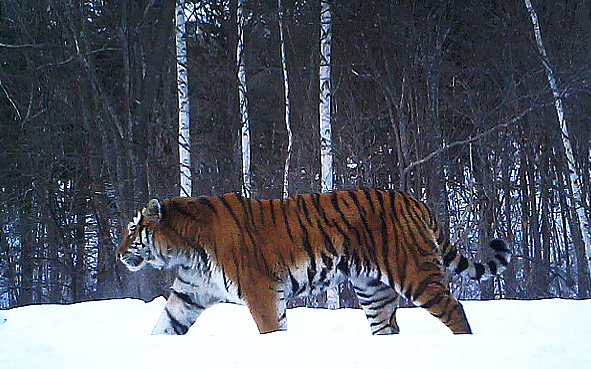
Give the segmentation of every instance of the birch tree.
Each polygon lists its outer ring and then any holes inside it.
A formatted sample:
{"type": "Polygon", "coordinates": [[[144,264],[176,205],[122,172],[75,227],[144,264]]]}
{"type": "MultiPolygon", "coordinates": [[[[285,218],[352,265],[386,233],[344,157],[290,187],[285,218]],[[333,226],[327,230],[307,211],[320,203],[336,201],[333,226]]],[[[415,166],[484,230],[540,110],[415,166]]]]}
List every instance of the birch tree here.
{"type": "Polygon", "coordinates": [[[184,0],[177,0],[175,21],[176,29],[175,33],[176,43],[177,79],[178,102],[179,150],[180,178],[180,197],[190,197],[192,192],[192,185],[190,157],[190,131],[188,81],[187,64],[187,52],[185,35],[186,35],[184,8],[184,0]]]}
{"type": "MultiPolygon", "coordinates": [[[[321,192],[328,192],[333,190],[332,151],[331,126],[331,112],[330,108],[331,96],[330,90],[331,82],[330,76],[331,70],[331,40],[332,36],[331,27],[331,4],[330,0],[321,0],[320,27],[320,55],[319,78],[319,111],[320,133],[321,176],[321,192]]],[[[327,307],[330,309],[339,309],[339,286],[327,290],[327,307]]]]}
{"type": "Polygon", "coordinates": [[[285,113],[285,122],[288,135],[288,144],[287,153],[284,166],[283,181],[283,189],[282,193],[284,198],[289,197],[289,180],[288,178],[290,161],[291,157],[293,140],[290,122],[290,110],[289,87],[289,80],[287,66],[285,49],[284,26],[283,17],[284,13],[281,0],[278,0],[279,25],[280,35],[281,56],[284,85],[285,113]]]}
{"type": "Polygon", "coordinates": [[[578,170],[575,165],[575,159],[573,154],[567,122],[564,117],[563,103],[560,89],[557,82],[544,45],[538,20],[537,14],[530,0],[524,0],[527,9],[531,19],[537,48],[547,75],[548,82],[553,96],[555,108],[561,132],[561,136],[566,156],[570,181],[571,191],[573,199],[568,198],[569,208],[574,209],[579,220],[582,236],[587,258],[587,275],[591,267],[591,236],[589,226],[589,221],[585,209],[582,205],[582,193],[580,185],[581,182],[578,170]]]}
{"type": "Polygon", "coordinates": [[[246,80],[246,75],[243,52],[244,38],[244,30],[246,19],[244,12],[244,6],[245,0],[238,0],[237,9],[237,30],[238,36],[236,57],[238,70],[238,88],[241,122],[241,137],[242,159],[242,195],[246,197],[251,196],[250,149],[250,127],[248,111],[248,104],[246,80]]]}
{"type": "Polygon", "coordinates": [[[319,108],[320,134],[321,176],[321,188],[322,192],[333,191],[332,160],[331,120],[330,101],[330,88],[331,84],[330,78],[331,66],[330,68],[331,52],[331,17],[330,0],[321,0],[321,9],[320,20],[321,24],[320,31],[320,56],[319,77],[320,99],[319,108]]]}

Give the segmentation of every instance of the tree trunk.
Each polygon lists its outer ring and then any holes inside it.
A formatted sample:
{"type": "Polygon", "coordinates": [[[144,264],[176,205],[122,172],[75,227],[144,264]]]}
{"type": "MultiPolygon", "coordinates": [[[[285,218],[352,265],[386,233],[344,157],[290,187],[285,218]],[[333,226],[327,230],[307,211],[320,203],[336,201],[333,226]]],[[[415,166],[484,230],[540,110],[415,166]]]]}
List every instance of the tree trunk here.
{"type": "MultiPolygon", "coordinates": [[[[589,270],[587,267],[587,257],[581,232],[580,224],[577,220],[574,209],[572,207],[570,202],[565,210],[570,213],[567,217],[569,221],[569,227],[574,247],[575,255],[577,263],[577,275],[578,279],[577,294],[577,298],[589,298],[591,291],[591,283],[589,274],[589,270]]],[[[567,203],[572,194],[571,190],[572,186],[571,180],[569,175],[567,175],[569,169],[562,166],[563,177],[565,181],[562,190],[568,194],[565,196],[567,203]]]]}
{"type": "Polygon", "coordinates": [[[550,251],[551,247],[550,242],[551,231],[549,222],[551,217],[550,208],[552,206],[549,194],[551,190],[549,182],[550,173],[547,141],[547,135],[542,138],[542,144],[540,148],[541,153],[540,158],[540,190],[541,198],[540,209],[541,207],[540,224],[541,244],[538,271],[538,287],[541,298],[546,298],[551,296],[549,290],[551,281],[550,270],[550,251]]]}
{"type": "Polygon", "coordinates": [[[399,182],[398,189],[404,191],[407,186],[407,177],[402,175],[404,169],[408,163],[408,155],[409,151],[408,146],[408,131],[407,127],[408,121],[408,117],[405,106],[407,97],[406,96],[406,86],[407,82],[406,77],[406,70],[404,67],[402,73],[401,91],[398,109],[399,110],[396,133],[397,135],[397,142],[398,154],[399,182]]]}
{"type": "MultiPolygon", "coordinates": [[[[332,20],[331,7],[332,1],[328,0],[321,0],[320,19],[320,55],[319,78],[319,111],[320,133],[320,151],[321,173],[321,192],[328,192],[333,190],[333,168],[331,122],[331,55],[332,33],[332,20]]],[[[326,304],[329,309],[338,309],[340,305],[339,286],[327,290],[326,295],[326,304]]]]}
{"type": "Polygon", "coordinates": [[[527,174],[529,166],[532,165],[529,159],[532,154],[530,151],[527,135],[529,131],[529,124],[527,116],[522,122],[520,142],[521,149],[520,150],[519,176],[520,196],[521,224],[521,251],[523,259],[523,264],[522,266],[524,283],[521,288],[524,298],[532,298],[533,296],[527,284],[530,278],[532,271],[531,255],[529,246],[531,242],[530,231],[530,221],[531,215],[529,198],[536,195],[529,193],[528,178],[527,174]]]}
{"type": "Polygon", "coordinates": [[[236,56],[238,71],[238,89],[240,109],[241,125],[242,166],[242,194],[247,197],[251,197],[251,183],[250,162],[251,158],[250,149],[250,125],[248,111],[248,103],[245,66],[243,50],[244,42],[244,31],[246,20],[244,13],[244,6],[245,0],[238,0],[237,9],[237,47],[236,56]]]}
{"type": "MultiPolygon", "coordinates": [[[[491,169],[493,165],[488,158],[486,150],[479,156],[481,157],[475,173],[478,183],[476,194],[479,212],[478,219],[479,251],[478,253],[481,260],[486,260],[490,258],[490,250],[481,245],[487,245],[494,236],[494,231],[493,227],[494,219],[494,206],[496,194],[494,190],[493,177],[493,173],[491,169]]],[[[495,295],[494,288],[494,278],[480,283],[481,298],[485,300],[494,299],[495,295]]]]}
{"type": "Polygon", "coordinates": [[[91,184],[91,193],[90,204],[97,223],[98,240],[97,245],[98,250],[97,269],[97,277],[96,298],[112,298],[117,297],[117,290],[114,261],[116,260],[115,253],[115,245],[111,237],[110,214],[106,211],[108,204],[104,195],[105,190],[102,182],[96,181],[91,184]]]}
{"type": "MultiPolygon", "coordinates": [[[[568,234],[566,231],[567,226],[571,231],[571,236],[574,244],[574,237],[573,232],[574,224],[571,218],[571,210],[567,205],[566,195],[568,191],[566,188],[566,181],[563,175],[563,167],[554,155],[554,164],[556,169],[557,185],[562,223],[563,230],[562,234],[563,238],[565,260],[566,280],[566,284],[568,288],[572,288],[574,285],[574,281],[571,270],[573,269],[571,261],[568,234]]],[[[579,283],[579,291],[589,289],[583,284],[579,283]]],[[[579,282],[583,282],[580,279],[579,282]]]]}
{"type": "Polygon", "coordinates": [[[286,198],[289,196],[289,170],[293,141],[290,119],[290,108],[289,85],[289,81],[285,49],[284,29],[283,12],[282,4],[281,0],[278,0],[279,24],[280,36],[281,52],[282,66],[284,85],[285,113],[285,122],[288,135],[288,145],[284,167],[283,180],[283,197],[286,198]]]}
{"type": "MultiPolygon", "coordinates": [[[[25,204],[21,210],[19,226],[18,228],[20,252],[21,256],[17,273],[17,278],[19,282],[17,282],[18,291],[17,300],[17,305],[21,306],[34,303],[34,283],[33,276],[35,265],[35,261],[36,254],[32,224],[29,218],[30,214],[35,214],[30,211],[35,211],[34,207],[30,204],[25,204]]],[[[32,202],[34,200],[28,200],[32,202]]]]}
{"type": "Polygon", "coordinates": [[[176,42],[177,76],[178,104],[179,114],[178,118],[179,134],[179,154],[180,176],[180,197],[190,197],[192,193],[191,158],[190,157],[190,125],[188,84],[186,36],[184,8],[184,0],[177,0],[176,7],[176,15],[175,19],[176,25],[176,32],[175,30],[176,42]]]}
{"type": "MultiPolygon", "coordinates": [[[[512,203],[512,193],[511,189],[512,185],[511,180],[512,173],[510,149],[508,148],[502,152],[502,185],[504,204],[503,203],[504,219],[506,226],[505,240],[511,249],[515,243],[515,239],[512,224],[512,213],[511,209],[512,203]]],[[[506,295],[507,298],[517,298],[516,272],[517,267],[514,259],[507,267],[504,276],[506,295]]]]}
{"type": "Polygon", "coordinates": [[[80,196],[76,202],[74,212],[79,220],[76,226],[74,243],[75,251],[75,258],[72,254],[71,271],[72,278],[71,287],[71,301],[76,302],[82,302],[86,297],[85,283],[87,274],[90,272],[86,261],[87,255],[85,247],[86,243],[85,229],[87,225],[86,215],[88,211],[86,204],[87,197],[87,192],[83,191],[85,196],[80,196]]]}
{"type": "MultiPolygon", "coordinates": [[[[436,40],[433,51],[429,54],[425,55],[424,72],[426,76],[427,108],[427,125],[429,132],[427,136],[428,145],[431,152],[435,152],[444,146],[444,142],[439,121],[439,90],[441,55],[441,51],[443,43],[447,36],[447,32],[441,33],[438,29],[435,33],[436,40]]],[[[433,158],[433,173],[429,178],[429,195],[426,201],[431,207],[444,233],[449,237],[449,222],[448,199],[446,185],[446,172],[444,166],[444,154],[440,153],[433,158]]]]}
{"type": "MultiPolygon", "coordinates": [[[[529,288],[534,298],[538,298],[542,297],[540,292],[539,279],[539,273],[541,273],[540,263],[541,259],[541,251],[540,228],[539,212],[537,200],[538,193],[537,190],[536,169],[536,161],[534,151],[536,150],[532,150],[532,154],[529,158],[529,165],[526,170],[527,182],[529,186],[529,195],[526,199],[529,203],[530,216],[529,227],[530,242],[528,243],[531,247],[530,254],[532,258],[531,262],[532,272],[528,277],[526,284],[529,288]]],[[[528,144],[531,146],[533,141],[531,137],[528,144]]]]}
{"type": "Polygon", "coordinates": [[[570,186],[572,197],[568,199],[570,208],[574,208],[579,221],[580,230],[585,250],[586,261],[583,267],[587,269],[586,274],[588,275],[591,268],[591,231],[589,228],[589,222],[583,203],[579,172],[575,165],[575,160],[572,149],[567,122],[564,117],[562,94],[554,76],[554,72],[550,63],[543,41],[537,15],[535,10],[532,5],[531,0],[524,0],[532,22],[536,45],[546,72],[551,91],[553,95],[556,112],[560,126],[562,142],[566,156],[570,180],[570,186]]]}
{"type": "Polygon", "coordinates": [[[321,192],[333,191],[333,167],[331,127],[331,44],[332,37],[331,24],[331,1],[327,0],[321,0],[320,29],[320,56],[319,79],[319,87],[320,91],[319,100],[320,141],[321,169],[321,192]]]}
{"type": "MultiPolygon", "coordinates": [[[[176,0],[162,0],[151,5],[151,11],[155,18],[150,22],[157,22],[158,26],[155,33],[153,27],[143,26],[136,31],[128,32],[130,40],[129,51],[131,60],[130,73],[136,77],[131,80],[136,84],[131,86],[132,102],[136,99],[140,101],[135,110],[136,140],[141,146],[137,153],[142,180],[140,189],[146,192],[138,194],[141,206],[153,195],[153,183],[158,181],[151,178],[148,165],[151,161],[148,155],[155,155],[144,148],[159,144],[151,141],[159,138],[157,124],[162,118],[158,111],[158,105],[166,105],[169,96],[176,100],[176,94],[168,94],[168,87],[163,88],[163,82],[166,83],[167,61],[170,56],[170,37],[176,30],[175,23],[175,16],[176,0]],[[159,103],[155,104],[158,99],[159,103]]],[[[135,24],[141,22],[148,22],[138,10],[140,3],[132,2],[130,13],[130,24],[135,24]]]]}

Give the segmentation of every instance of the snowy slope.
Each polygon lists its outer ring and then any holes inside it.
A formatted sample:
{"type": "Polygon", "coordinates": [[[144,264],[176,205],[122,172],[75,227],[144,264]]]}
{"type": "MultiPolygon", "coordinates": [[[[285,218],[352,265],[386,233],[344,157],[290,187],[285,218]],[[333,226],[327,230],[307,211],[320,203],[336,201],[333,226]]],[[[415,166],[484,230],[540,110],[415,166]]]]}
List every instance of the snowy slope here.
{"type": "Polygon", "coordinates": [[[164,299],[160,298],[150,303],[130,299],[89,302],[65,306],[49,305],[24,307],[0,312],[0,368],[157,368],[161,367],[204,368],[354,368],[388,367],[397,368],[425,368],[431,365],[442,368],[591,368],[591,301],[570,301],[560,300],[463,302],[465,309],[474,332],[473,336],[454,336],[440,323],[421,309],[400,309],[397,315],[402,334],[395,336],[372,336],[362,311],[349,309],[333,311],[301,308],[288,310],[288,331],[259,335],[247,309],[241,306],[223,304],[210,309],[203,314],[186,336],[151,336],[150,332],[165,303],[164,299]]]}

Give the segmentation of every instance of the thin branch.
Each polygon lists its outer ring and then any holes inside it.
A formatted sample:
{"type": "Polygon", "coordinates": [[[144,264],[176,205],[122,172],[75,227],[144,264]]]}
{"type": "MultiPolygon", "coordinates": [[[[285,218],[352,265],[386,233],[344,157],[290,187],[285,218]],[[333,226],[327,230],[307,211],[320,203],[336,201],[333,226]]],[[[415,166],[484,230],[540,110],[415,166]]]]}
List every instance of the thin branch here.
{"type": "MultiPolygon", "coordinates": [[[[31,48],[43,48],[48,47],[48,45],[40,44],[18,44],[20,45],[8,44],[0,43],[0,47],[2,47],[12,49],[31,48]]],[[[56,46],[58,45],[54,45],[54,47],[56,46]]]]}
{"type": "Polygon", "coordinates": [[[0,80],[0,86],[4,92],[7,98],[13,107],[16,112],[17,116],[18,116],[19,120],[22,120],[22,117],[14,101],[11,97],[9,93],[3,84],[1,78],[0,80]]]}
{"type": "Polygon", "coordinates": [[[502,128],[505,128],[509,126],[514,124],[519,121],[526,115],[534,109],[533,105],[509,121],[495,126],[471,138],[465,140],[457,141],[451,143],[434,151],[427,156],[408,165],[401,173],[400,178],[405,178],[409,171],[420,165],[421,165],[433,159],[438,155],[448,151],[453,148],[471,143],[479,140],[497,131],[502,128]]]}
{"type": "Polygon", "coordinates": [[[47,67],[55,67],[65,65],[75,60],[77,58],[73,57],[68,58],[68,59],[61,61],[49,63],[37,66],[34,70],[39,70],[43,69],[47,67]]]}

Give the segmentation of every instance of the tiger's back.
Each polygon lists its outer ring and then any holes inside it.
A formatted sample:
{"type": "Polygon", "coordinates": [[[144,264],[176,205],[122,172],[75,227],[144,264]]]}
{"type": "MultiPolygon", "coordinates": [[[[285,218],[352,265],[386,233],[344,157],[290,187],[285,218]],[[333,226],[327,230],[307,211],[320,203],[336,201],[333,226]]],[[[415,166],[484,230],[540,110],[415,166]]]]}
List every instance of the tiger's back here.
{"type": "MultiPolygon", "coordinates": [[[[424,203],[397,191],[360,190],[303,195],[286,199],[263,200],[249,199],[233,194],[216,197],[162,200],[154,211],[157,221],[145,222],[145,239],[153,239],[154,254],[168,266],[180,264],[186,279],[196,278],[201,281],[177,286],[186,292],[171,293],[171,307],[178,298],[188,310],[195,308],[194,314],[180,314],[196,316],[206,307],[200,302],[193,306],[187,302],[201,299],[199,295],[224,294],[219,291],[215,293],[191,286],[201,285],[218,272],[224,290],[247,304],[261,332],[285,329],[285,302],[289,297],[324,290],[332,284],[349,278],[375,334],[398,333],[395,315],[399,295],[403,294],[417,305],[424,307],[456,333],[471,333],[461,306],[451,295],[444,281],[445,267],[451,267],[458,273],[466,272],[476,279],[502,272],[510,255],[502,241],[496,241],[496,260],[485,265],[468,261],[446,240],[430,210],[424,203]]],[[[118,252],[124,256],[128,250],[125,237],[118,252]]],[[[148,204],[145,219],[149,218],[150,208],[148,204]]],[[[163,320],[170,319],[169,313],[163,320]]]]}

